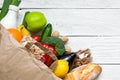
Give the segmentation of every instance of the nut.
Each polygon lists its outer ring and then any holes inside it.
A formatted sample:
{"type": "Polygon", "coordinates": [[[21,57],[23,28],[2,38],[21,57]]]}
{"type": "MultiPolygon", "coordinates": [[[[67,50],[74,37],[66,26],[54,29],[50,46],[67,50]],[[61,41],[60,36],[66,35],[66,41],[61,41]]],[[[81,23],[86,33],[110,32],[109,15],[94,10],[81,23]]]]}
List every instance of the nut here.
{"type": "Polygon", "coordinates": [[[67,40],[69,40],[67,36],[61,36],[60,39],[65,43],[69,41],[67,40]]]}
{"type": "Polygon", "coordinates": [[[59,37],[60,33],[58,31],[54,31],[52,34],[52,36],[57,37],[59,37]]]}
{"type": "Polygon", "coordinates": [[[71,52],[71,48],[70,47],[65,45],[65,49],[67,52],[71,52]]]}

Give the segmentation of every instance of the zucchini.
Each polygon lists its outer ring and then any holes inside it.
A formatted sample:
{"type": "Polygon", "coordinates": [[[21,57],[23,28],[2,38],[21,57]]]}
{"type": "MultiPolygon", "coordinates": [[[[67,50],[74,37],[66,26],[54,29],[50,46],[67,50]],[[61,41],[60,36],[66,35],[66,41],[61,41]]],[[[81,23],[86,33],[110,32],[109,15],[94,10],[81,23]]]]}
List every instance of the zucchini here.
{"type": "Polygon", "coordinates": [[[60,38],[56,37],[45,37],[47,38],[43,38],[42,42],[44,42],[55,47],[55,49],[57,52],[57,56],[62,56],[64,54],[65,50],[64,43],[60,38]]]}
{"type": "Polygon", "coordinates": [[[52,32],[52,24],[48,23],[44,29],[41,35],[41,40],[42,40],[47,37],[50,37],[52,32]]]}

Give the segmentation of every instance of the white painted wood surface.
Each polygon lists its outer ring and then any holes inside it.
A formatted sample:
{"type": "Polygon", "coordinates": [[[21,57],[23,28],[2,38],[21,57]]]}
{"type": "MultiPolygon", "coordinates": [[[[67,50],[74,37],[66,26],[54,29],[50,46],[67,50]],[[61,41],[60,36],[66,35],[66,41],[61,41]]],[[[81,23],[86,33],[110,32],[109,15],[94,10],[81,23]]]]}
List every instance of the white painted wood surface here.
{"type": "Polygon", "coordinates": [[[117,9],[112,10],[110,9],[23,9],[20,14],[24,15],[25,12],[30,10],[31,11],[39,11],[43,12],[46,16],[48,20],[48,22],[50,22],[54,25],[54,29],[59,29],[60,32],[61,30],[61,34],[72,35],[100,35],[98,36],[103,35],[111,35],[118,36],[120,33],[120,8],[119,10],[117,9]]]}
{"type": "MultiPolygon", "coordinates": [[[[20,6],[22,8],[120,8],[120,4],[119,6],[120,2],[120,0],[22,0],[22,2],[20,6]]],[[[0,0],[0,7],[2,4],[3,0],[0,0]]]]}
{"type": "MultiPolygon", "coordinates": [[[[79,49],[83,49],[90,48],[93,58],[93,62],[98,63],[102,66],[103,70],[102,74],[101,74],[97,80],[119,80],[120,76],[119,77],[120,71],[120,0],[22,0],[22,2],[20,6],[21,9],[19,15],[19,24],[20,24],[24,14],[27,11],[40,11],[44,13],[48,21],[49,22],[53,24],[54,31],[55,30],[56,30],[60,31],[61,35],[65,35],[69,36],[69,42],[66,44],[72,47],[72,51],[76,51],[79,49]]],[[[2,2],[3,0],[0,0],[0,8],[2,4],[2,2]]]]}

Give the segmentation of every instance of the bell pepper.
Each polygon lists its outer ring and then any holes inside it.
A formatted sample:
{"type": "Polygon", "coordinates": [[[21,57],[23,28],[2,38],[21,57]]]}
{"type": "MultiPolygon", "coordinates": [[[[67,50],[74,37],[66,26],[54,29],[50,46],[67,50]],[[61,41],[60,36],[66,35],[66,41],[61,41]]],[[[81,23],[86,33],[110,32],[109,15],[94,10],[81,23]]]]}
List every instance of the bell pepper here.
{"type": "MultiPolygon", "coordinates": [[[[42,62],[48,66],[48,67],[52,64],[53,60],[48,54],[47,52],[46,55],[45,53],[41,59],[42,62]]],[[[41,43],[43,47],[44,47],[52,51],[52,52],[55,56],[57,53],[54,47],[50,45],[49,45],[46,43],[41,43]]]]}

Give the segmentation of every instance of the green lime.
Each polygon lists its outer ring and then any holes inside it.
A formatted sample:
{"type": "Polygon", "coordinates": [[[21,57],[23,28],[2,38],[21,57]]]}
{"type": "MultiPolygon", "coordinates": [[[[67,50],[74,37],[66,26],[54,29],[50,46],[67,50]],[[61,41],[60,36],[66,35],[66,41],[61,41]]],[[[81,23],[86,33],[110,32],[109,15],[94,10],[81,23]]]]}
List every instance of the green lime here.
{"type": "Polygon", "coordinates": [[[44,27],[46,25],[47,21],[43,13],[41,12],[30,12],[26,17],[25,19],[27,23],[27,29],[31,32],[37,32],[41,31],[44,27]]]}

